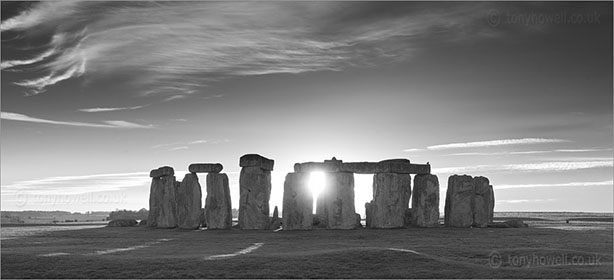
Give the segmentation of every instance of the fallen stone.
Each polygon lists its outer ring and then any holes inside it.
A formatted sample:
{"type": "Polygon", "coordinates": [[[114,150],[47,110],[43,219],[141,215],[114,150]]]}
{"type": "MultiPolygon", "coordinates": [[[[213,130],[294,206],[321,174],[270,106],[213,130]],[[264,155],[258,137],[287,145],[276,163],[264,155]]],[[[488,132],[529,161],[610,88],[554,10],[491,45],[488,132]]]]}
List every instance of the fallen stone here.
{"type": "Polygon", "coordinates": [[[411,178],[409,174],[387,173],[376,173],[373,178],[373,200],[371,204],[370,228],[399,228],[405,226],[405,210],[409,208],[409,198],[411,195],[411,178]]]}
{"type": "Polygon", "coordinates": [[[110,227],[128,227],[135,226],[138,224],[136,220],[134,219],[117,219],[109,222],[107,226],[110,227]]]}
{"type": "Polygon", "coordinates": [[[271,191],[271,174],[269,170],[263,169],[259,166],[252,166],[248,167],[243,167],[240,174],[240,196],[239,219],[239,226],[243,229],[266,229],[270,226],[269,213],[269,202],[271,191]]]}
{"type": "Polygon", "coordinates": [[[272,171],[274,166],[274,160],[272,160],[257,154],[245,154],[247,155],[243,155],[240,159],[240,164],[239,162],[240,167],[258,167],[265,170],[270,171],[272,171]]]}
{"type": "Polygon", "coordinates": [[[473,198],[472,210],[473,214],[473,227],[486,227],[490,221],[490,207],[492,203],[490,200],[491,199],[492,191],[488,178],[484,177],[473,177],[473,183],[475,190],[475,194],[473,198]]]}
{"type": "Polygon", "coordinates": [[[155,178],[165,176],[170,176],[174,175],[174,170],[172,167],[168,166],[164,166],[150,171],[150,177],[155,178]]]}
{"type": "Polygon", "coordinates": [[[206,178],[207,182],[207,195],[205,205],[205,214],[204,220],[206,221],[207,229],[230,229],[232,226],[232,210],[228,176],[224,173],[209,173],[206,178]]]}
{"type": "Polygon", "coordinates": [[[222,164],[218,163],[195,163],[189,165],[189,172],[194,173],[220,173],[223,168],[222,164]]]}
{"type": "Polygon", "coordinates": [[[353,173],[328,173],[325,179],[326,182],[325,187],[326,191],[325,196],[322,200],[324,204],[324,212],[325,222],[328,229],[351,229],[355,228],[354,186],[354,178],[353,173]]]}
{"type": "Polygon", "coordinates": [[[284,185],[283,202],[283,211],[282,215],[283,219],[283,226],[284,230],[308,230],[312,228],[314,217],[312,217],[313,207],[313,195],[308,186],[310,175],[309,173],[288,173],[285,179],[284,185]]]}
{"type": "Polygon", "coordinates": [[[197,175],[193,173],[186,174],[179,187],[176,194],[177,202],[177,217],[178,227],[184,229],[198,229],[200,225],[200,219],[202,204],[202,192],[197,175]]]}
{"type": "Polygon", "coordinates": [[[415,175],[413,189],[411,222],[412,226],[423,227],[438,227],[439,225],[438,218],[439,220],[439,183],[436,175],[426,174],[415,175]]]}
{"type": "Polygon", "coordinates": [[[449,177],[444,211],[445,217],[445,225],[449,227],[470,227],[473,223],[473,213],[472,208],[473,198],[475,194],[475,190],[472,177],[466,175],[462,176],[454,175],[449,177]]]}
{"type": "Polygon", "coordinates": [[[157,221],[156,226],[160,228],[174,228],[178,226],[177,217],[177,210],[176,191],[175,176],[162,176],[160,180],[162,187],[161,197],[160,201],[159,214],[157,221]]]}

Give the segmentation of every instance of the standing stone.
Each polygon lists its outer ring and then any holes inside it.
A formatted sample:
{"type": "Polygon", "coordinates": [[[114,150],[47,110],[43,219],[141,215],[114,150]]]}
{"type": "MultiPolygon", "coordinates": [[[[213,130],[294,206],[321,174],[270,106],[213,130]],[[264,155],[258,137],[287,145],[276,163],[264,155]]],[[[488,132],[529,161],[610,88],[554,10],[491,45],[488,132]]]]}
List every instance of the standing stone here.
{"type": "Polygon", "coordinates": [[[186,229],[198,229],[200,225],[200,218],[202,203],[202,191],[198,180],[198,176],[194,173],[190,173],[185,175],[177,190],[177,220],[179,228],[186,229]]]}
{"type": "Polygon", "coordinates": [[[374,197],[371,210],[370,227],[375,228],[398,228],[404,226],[405,211],[408,209],[409,199],[411,195],[411,178],[409,174],[385,173],[378,173],[374,175],[373,184],[374,197]]]}
{"type": "Polygon", "coordinates": [[[285,179],[284,186],[282,218],[283,216],[283,226],[284,230],[307,230],[312,229],[313,219],[312,213],[313,211],[313,195],[310,190],[308,184],[311,173],[288,173],[285,179]]]}
{"type": "Polygon", "coordinates": [[[150,227],[157,227],[157,222],[160,216],[160,210],[163,193],[163,185],[161,177],[153,177],[152,182],[150,188],[149,207],[149,211],[147,221],[148,221],[147,226],[150,227]]]}
{"type": "Polygon", "coordinates": [[[373,216],[371,212],[372,210],[373,200],[372,200],[369,202],[365,203],[365,219],[366,227],[369,228],[372,226],[372,220],[371,220],[373,216]]]}
{"type": "Polygon", "coordinates": [[[206,178],[207,184],[207,194],[205,206],[205,219],[208,229],[230,229],[232,226],[232,212],[231,201],[228,177],[225,173],[209,173],[206,178]]]}
{"type": "Polygon", "coordinates": [[[472,205],[474,200],[475,190],[473,183],[473,177],[465,175],[461,176],[457,175],[449,176],[445,205],[445,225],[449,227],[470,227],[473,223],[473,209],[472,205]]]}
{"type": "Polygon", "coordinates": [[[177,213],[176,188],[175,176],[161,176],[161,195],[159,211],[159,215],[157,221],[157,227],[162,228],[174,228],[178,226],[177,217],[177,213]]]}
{"type": "Polygon", "coordinates": [[[355,228],[355,218],[356,220],[354,201],[354,178],[353,173],[340,172],[338,173],[327,173],[325,180],[326,181],[325,188],[327,189],[325,197],[321,200],[324,202],[324,216],[326,225],[328,229],[351,229],[355,228]]]}
{"type": "Polygon", "coordinates": [[[243,167],[240,174],[240,196],[239,219],[239,227],[243,229],[268,229],[270,225],[269,214],[269,202],[271,190],[271,172],[256,166],[250,167],[243,167]]]}
{"type": "Polygon", "coordinates": [[[439,225],[438,218],[439,220],[439,183],[436,175],[428,174],[414,176],[414,182],[412,202],[412,208],[411,223],[413,226],[424,227],[438,227],[439,225]]]}
{"type": "Polygon", "coordinates": [[[282,221],[279,217],[278,208],[279,207],[275,206],[273,212],[273,216],[270,223],[271,223],[270,228],[273,229],[279,229],[282,225],[282,221]]]}
{"type": "Polygon", "coordinates": [[[491,219],[490,220],[492,190],[492,186],[490,186],[489,181],[486,177],[474,177],[473,181],[475,192],[473,204],[473,226],[478,227],[487,227],[487,225],[491,219]]]}

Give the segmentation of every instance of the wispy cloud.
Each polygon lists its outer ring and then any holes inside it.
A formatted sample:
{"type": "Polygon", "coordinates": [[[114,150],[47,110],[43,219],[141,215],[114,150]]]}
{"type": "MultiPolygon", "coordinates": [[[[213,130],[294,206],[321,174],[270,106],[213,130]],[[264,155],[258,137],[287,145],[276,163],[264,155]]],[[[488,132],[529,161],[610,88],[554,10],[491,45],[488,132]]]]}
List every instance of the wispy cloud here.
{"type": "Polygon", "coordinates": [[[403,150],[405,152],[419,152],[426,151],[425,149],[415,148],[412,148],[403,150]]]}
{"type": "Polygon", "coordinates": [[[1,119],[17,121],[48,124],[56,125],[73,126],[80,127],[103,128],[123,128],[128,129],[132,128],[147,129],[154,128],[154,125],[143,125],[135,123],[119,120],[115,120],[103,121],[103,124],[66,121],[59,121],[37,118],[17,113],[5,112],[1,112],[1,119]]]}
{"type": "Polygon", "coordinates": [[[195,140],[186,142],[177,142],[160,144],[152,146],[151,148],[156,149],[163,148],[169,151],[173,151],[185,149],[189,149],[191,145],[192,147],[193,145],[210,144],[214,144],[227,143],[231,141],[228,139],[197,139],[199,140],[195,140]]]}
{"type": "Polygon", "coordinates": [[[495,189],[505,189],[526,188],[530,188],[553,187],[582,187],[605,186],[614,186],[614,181],[610,180],[609,181],[589,182],[580,182],[560,183],[538,184],[519,184],[497,185],[494,186],[495,189]]]}
{"type": "Polygon", "coordinates": [[[472,148],[489,147],[498,146],[521,145],[537,144],[552,143],[560,143],[571,142],[568,140],[558,139],[536,138],[522,138],[520,139],[506,139],[498,140],[480,141],[472,142],[456,143],[437,145],[427,147],[427,149],[432,150],[461,149],[459,148],[472,148]]]}
{"type": "Polygon", "coordinates": [[[95,192],[114,191],[135,187],[143,187],[148,185],[151,181],[148,172],[134,172],[132,173],[100,174],[91,175],[69,176],[61,176],[44,178],[40,179],[15,182],[1,187],[2,195],[7,195],[19,193],[36,194],[79,194],[95,192]]]}
{"type": "Polygon", "coordinates": [[[32,58],[4,62],[3,69],[23,66],[46,72],[44,76],[16,83],[28,89],[31,94],[36,94],[61,81],[86,75],[90,78],[103,76],[112,73],[130,73],[130,83],[144,94],[164,94],[168,100],[196,93],[207,83],[235,76],[260,75],[282,73],[301,73],[313,71],[336,71],[359,66],[363,67],[409,59],[419,46],[416,38],[432,37],[440,40],[453,42],[487,36],[496,31],[482,23],[487,12],[476,18],[476,9],[487,10],[487,4],[475,3],[437,9],[427,9],[411,3],[400,5],[389,12],[365,18],[360,16],[380,3],[353,4],[338,2],[199,2],[115,2],[69,1],[42,1],[20,14],[1,23],[1,31],[24,31],[24,40],[29,40],[47,31],[55,33],[54,39],[43,53],[32,58]]]}
{"type": "Polygon", "coordinates": [[[149,106],[150,105],[139,105],[141,106],[123,107],[106,107],[88,108],[78,109],[78,111],[90,113],[106,112],[117,111],[130,110],[134,110],[142,108],[149,106]]]}
{"type": "Polygon", "coordinates": [[[558,200],[556,199],[519,199],[515,200],[499,200],[495,201],[498,203],[507,204],[526,203],[543,202],[550,202],[558,200]]]}
{"type": "Polygon", "coordinates": [[[466,174],[474,172],[550,172],[567,171],[597,168],[609,168],[613,167],[613,160],[603,160],[601,161],[566,161],[548,162],[536,163],[518,164],[496,165],[479,165],[459,167],[435,168],[432,171],[433,173],[466,174]]]}

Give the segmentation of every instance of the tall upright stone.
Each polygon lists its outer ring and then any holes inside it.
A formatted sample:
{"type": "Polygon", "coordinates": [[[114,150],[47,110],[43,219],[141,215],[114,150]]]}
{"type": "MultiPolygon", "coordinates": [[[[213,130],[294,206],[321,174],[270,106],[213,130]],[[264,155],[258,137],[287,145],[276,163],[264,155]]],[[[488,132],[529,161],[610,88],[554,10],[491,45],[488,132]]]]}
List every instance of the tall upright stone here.
{"type": "Polygon", "coordinates": [[[493,193],[492,187],[489,183],[488,178],[484,177],[474,177],[473,182],[475,190],[474,200],[472,205],[473,207],[473,226],[478,227],[486,227],[488,223],[493,219],[490,218],[491,208],[493,204],[491,200],[493,193]]]}
{"type": "Polygon", "coordinates": [[[490,197],[488,209],[489,209],[488,217],[488,221],[489,223],[493,223],[494,215],[494,209],[495,203],[494,190],[492,185],[489,186],[490,192],[490,197]]]}
{"type": "Polygon", "coordinates": [[[317,203],[324,202],[323,215],[327,228],[332,229],[354,229],[356,226],[356,219],[354,201],[354,178],[353,173],[341,172],[332,172],[326,173],[325,184],[325,196],[317,203]]]}
{"type": "Polygon", "coordinates": [[[152,182],[150,187],[149,208],[148,216],[147,221],[147,227],[157,227],[157,222],[160,216],[160,210],[163,191],[163,185],[161,177],[153,177],[152,182]]]}
{"type": "Polygon", "coordinates": [[[230,229],[232,226],[232,212],[231,201],[228,177],[225,173],[208,173],[206,178],[207,184],[207,194],[205,206],[205,218],[208,229],[230,229]]]}
{"type": "Polygon", "coordinates": [[[471,176],[463,175],[464,176],[454,175],[449,177],[448,182],[448,186],[446,194],[445,209],[445,225],[449,227],[470,227],[473,223],[473,206],[475,191],[473,179],[471,176]]]}
{"type": "Polygon", "coordinates": [[[414,177],[414,181],[412,201],[411,225],[419,227],[438,227],[439,225],[438,218],[439,220],[439,183],[436,175],[428,174],[419,174],[414,177]]]}
{"type": "Polygon", "coordinates": [[[240,165],[242,168],[240,175],[240,195],[239,218],[239,227],[243,229],[268,229],[270,226],[269,209],[269,202],[271,191],[271,172],[273,169],[274,161],[256,154],[249,154],[240,157],[240,165]]]}
{"type": "Polygon", "coordinates": [[[282,225],[284,230],[307,230],[312,229],[313,197],[308,185],[309,183],[310,173],[288,173],[285,179],[284,185],[282,217],[283,221],[282,225]]]}
{"type": "Polygon", "coordinates": [[[161,195],[159,211],[159,215],[157,221],[157,227],[162,228],[174,228],[178,226],[177,215],[177,207],[176,194],[178,183],[176,184],[175,176],[169,176],[160,176],[161,188],[161,195]]]}
{"type": "Polygon", "coordinates": [[[202,203],[202,191],[198,180],[198,176],[194,173],[187,173],[184,177],[179,186],[176,193],[177,209],[177,219],[178,227],[184,229],[197,229],[200,225],[200,218],[202,203]]]}
{"type": "Polygon", "coordinates": [[[405,226],[405,212],[409,207],[409,201],[411,194],[411,178],[409,174],[387,173],[378,173],[374,175],[373,184],[374,199],[371,204],[370,218],[370,228],[397,228],[405,226]]]}

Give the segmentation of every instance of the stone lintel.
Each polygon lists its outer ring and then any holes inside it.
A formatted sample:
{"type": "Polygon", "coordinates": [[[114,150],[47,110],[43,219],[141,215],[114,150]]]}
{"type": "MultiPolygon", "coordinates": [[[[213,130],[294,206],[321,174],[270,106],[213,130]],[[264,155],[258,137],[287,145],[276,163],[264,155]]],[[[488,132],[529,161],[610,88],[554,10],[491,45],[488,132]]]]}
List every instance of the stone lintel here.
{"type": "Polygon", "coordinates": [[[412,164],[406,159],[395,159],[378,162],[345,162],[347,163],[329,161],[321,162],[314,162],[296,163],[294,166],[294,172],[344,172],[360,174],[392,173],[405,174],[430,174],[431,169],[429,164],[412,164]]]}
{"type": "Polygon", "coordinates": [[[272,160],[257,154],[246,154],[241,157],[239,163],[240,167],[260,167],[260,168],[265,170],[272,171],[274,166],[274,160],[272,160]]]}
{"type": "Polygon", "coordinates": [[[189,165],[189,172],[194,173],[218,173],[223,169],[223,165],[219,163],[194,163],[189,165]]]}
{"type": "Polygon", "coordinates": [[[151,170],[150,173],[150,177],[154,178],[158,178],[164,176],[169,176],[174,175],[174,170],[172,167],[168,166],[164,166],[156,169],[151,170]]]}

